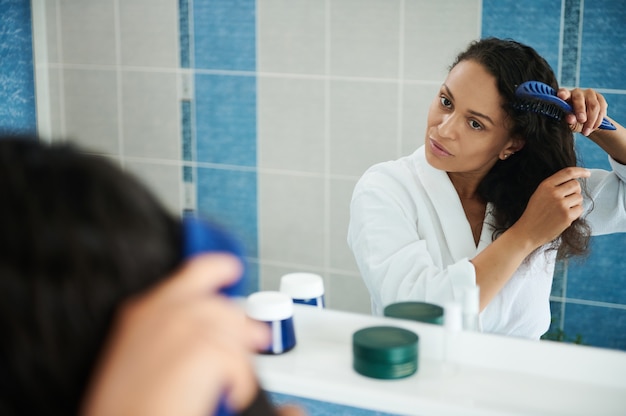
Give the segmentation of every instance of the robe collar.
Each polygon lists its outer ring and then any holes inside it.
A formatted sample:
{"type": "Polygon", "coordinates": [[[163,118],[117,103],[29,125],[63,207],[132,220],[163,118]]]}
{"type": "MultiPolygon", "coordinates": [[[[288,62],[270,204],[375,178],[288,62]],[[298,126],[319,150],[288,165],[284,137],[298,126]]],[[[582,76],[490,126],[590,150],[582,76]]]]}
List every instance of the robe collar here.
{"type": "Polygon", "coordinates": [[[414,154],[414,158],[419,177],[427,194],[436,210],[445,237],[445,241],[454,260],[459,261],[465,258],[471,259],[491,242],[493,230],[491,218],[492,204],[487,205],[486,211],[478,247],[475,245],[470,225],[457,192],[445,171],[439,170],[431,166],[426,159],[424,146],[421,146],[414,154]]]}

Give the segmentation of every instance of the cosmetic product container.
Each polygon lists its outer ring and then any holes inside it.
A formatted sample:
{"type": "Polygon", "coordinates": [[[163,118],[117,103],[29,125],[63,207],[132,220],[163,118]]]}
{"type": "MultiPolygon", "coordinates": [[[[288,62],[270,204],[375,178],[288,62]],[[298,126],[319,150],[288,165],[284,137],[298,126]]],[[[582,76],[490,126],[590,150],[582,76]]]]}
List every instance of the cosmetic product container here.
{"type": "Polygon", "coordinates": [[[313,273],[297,272],[282,275],[281,279],[279,291],[287,294],[292,298],[294,303],[309,305],[321,308],[325,308],[324,287],[323,278],[319,275],[313,273]]]}
{"type": "Polygon", "coordinates": [[[246,301],[246,312],[249,317],[258,321],[264,322],[271,328],[271,343],[266,350],[259,352],[266,354],[281,354],[290,350],[296,346],[296,338],[293,320],[293,301],[287,294],[276,291],[261,291],[249,295],[246,301]]]}
{"type": "Polygon", "coordinates": [[[479,299],[480,292],[478,286],[473,286],[466,289],[465,288],[463,300],[463,329],[471,331],[481,331],[479,319],[480,305],[480,297],[479,299]]]}
{"type": "Polygon", "coordinates": [[[418,335],[411,331],[401,328],[389,326],[376,326],[361,329],[355,332],[352,339],[353,353],[353,367],[356,372],[367,377],[381,379],[398,379],[410,376],[418,370],[418,335]]]}
{"type": "Polygon", "coordinates": [[[462,309],[460,304],[456,302],[449,302],[444,305],[444,342],[442,354],[442,367],[444,375],[451,375],[457,372],[457,366],[459,342],[459,334],[463,328],[463,324],[462,309]]]}
{"type": "Polygon", "coordinates": [[[442,307],[434,304],[423,302],[408,301],[406,302],[400,302],[388,305],[384,310],[384,316],[412,320],[420,322],[442,325],[444,312],[442,307]]]}

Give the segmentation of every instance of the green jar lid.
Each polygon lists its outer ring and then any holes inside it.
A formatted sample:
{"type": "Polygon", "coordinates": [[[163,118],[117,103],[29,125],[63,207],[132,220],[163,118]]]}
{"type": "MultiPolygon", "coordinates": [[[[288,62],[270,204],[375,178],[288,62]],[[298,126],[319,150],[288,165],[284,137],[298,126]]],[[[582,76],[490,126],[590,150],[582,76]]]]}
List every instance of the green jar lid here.
{"type": "Polygon", "coordinates": [[[437,305],[429,303],[408,301],[409,302],[401,302],[388,305],[384,310],[384,316],[405,319],[434,324],[443,325],[443,318],[444,312],[443,308],[437,305]]]}
{"type": "Polygon", "coordinates": [[[359,373],[366,376],[381,379],[394,379],[406,377],[416,373],[418,366],[418,335],[406,329],[388,326],[377,326],[360,329],[353,334],[353,368],[359,373]]]}

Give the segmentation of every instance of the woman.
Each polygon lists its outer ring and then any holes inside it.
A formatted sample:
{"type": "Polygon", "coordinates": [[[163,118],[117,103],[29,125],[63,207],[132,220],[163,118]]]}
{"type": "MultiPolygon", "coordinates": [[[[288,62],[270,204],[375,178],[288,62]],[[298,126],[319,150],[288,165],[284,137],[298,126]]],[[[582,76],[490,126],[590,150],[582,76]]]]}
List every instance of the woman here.
{"type": "Polygon", "coordinates": [[[385,306],[398,301],[415,300],[441,304],[452,300],[461,301],[465,289],[478,285],[480,289],[480,319],[483,331],[537,339],[549,329],[550,319],[549,298],[556,259],[586,253],[590,235],[626,231],[626,165],[626,129],[614,122],[616,131],[598,130],[607,108],[604,98],[593,90],[558,90],[558,96],[571,103],[576,113],[557,120],[541,113],[529,111],[515,96],[515,87],[528,80],[540,81],[558,89],[557,81],[547,62],[531,48],[514,41],[491,38],[473,42],[456,60],[429,109],[425,144],[410,156],[373,166],[360,178],[353,193],[348,241],[371,296],[373,313],[381,314],[385,306]],[[572,131],[580,131],[608,153],[614,172],[577,168],[572,131]]]}
{"type": "MultiPolygon", "coordinates": [[[[209,254],[183,261],[183,229],[181,221],[169,214],[144,187],[103,158],[87,155],[68,145],[45,146],[32,137],[0,138],[0,272],[0,415],[149,415],[212,415],[222,397],[224,406],[251,414],[275,414],[265,400],[255,376],[250,355],[270,342],[267,328],[246,318],[245,313],[217,291],[236,282],[242,274],[242,263],[230,254],[209,254]]],[[[299,410],[285,408],[283,414],[300,414],[299,410]]]]}

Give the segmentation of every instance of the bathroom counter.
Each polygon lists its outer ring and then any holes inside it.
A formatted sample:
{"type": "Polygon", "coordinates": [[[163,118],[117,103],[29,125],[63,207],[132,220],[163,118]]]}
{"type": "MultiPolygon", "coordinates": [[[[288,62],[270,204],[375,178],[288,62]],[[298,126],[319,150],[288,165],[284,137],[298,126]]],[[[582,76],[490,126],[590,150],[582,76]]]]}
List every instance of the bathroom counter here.
{"type": "Polygon", "coordinates": [[[468,332],[457,332],[454,338],[447,336],[444,327],[410,321],[320,309],[309,306],[295,305],[294,318],[297,341],[295,349],[281,355],[256,355],[255,362],[262,386],[268,391],[390,413],[424,415],[626,415],[626,353],[622,352],[546,341],[540,342],[468,332]],[[417,374],[397,380],[377,380],[360,375],[352,369],[352,334],[358,329],[379,325],[391,325],[411,330],[419,335],[419,357],[417,374]],[[452,345],[451,358],[444,361],[446,345],[452,345]]]}

